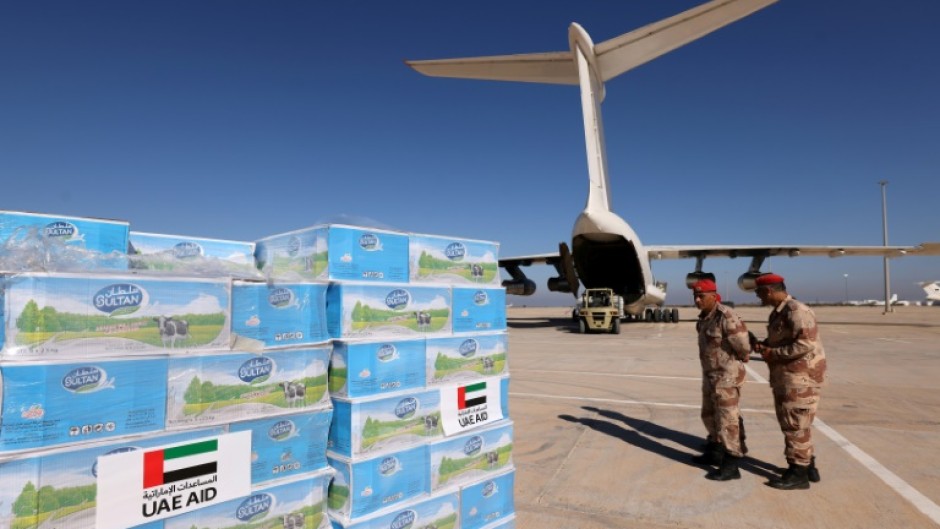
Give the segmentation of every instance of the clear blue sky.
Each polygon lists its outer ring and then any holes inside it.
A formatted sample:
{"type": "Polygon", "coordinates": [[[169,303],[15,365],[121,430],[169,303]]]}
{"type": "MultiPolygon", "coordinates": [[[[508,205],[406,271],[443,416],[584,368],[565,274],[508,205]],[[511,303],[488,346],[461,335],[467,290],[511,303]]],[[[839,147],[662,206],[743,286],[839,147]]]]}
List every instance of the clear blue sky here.
{"type": "MultiPolygon", "coordinates": [[[[566,239],[586,198],[587,180],[578,90],[570,87],[426,78],[408,69],[401,60],[567,50],[567,24],[579,21],[597,43],[699,4],[696,0],[454,2],[269,2],[203,1],[5,2],[0,15],[0,208],[128,220],[134,230],[247,241],[329,220],[369,218],[396,229],[500,241],[502,256],[549,252],[566,239]]],[[[609,82],[603,108],[614,209],[634,227],[644,244],[882,244],[880,179],[887,179],[890,243],[907,244],[939,240],[940,141],[940,1],[783,1],[609,82]]],[[[842,300],[847,286],[850,299],[882,297],[881,258],[772,259],[769,268],[787,276],[793,293],[806,300],[842,300]]],[[[923,299],[917,281],[940,279],[940,257],[892,260],[893,289],[903,298],[923,299]]],[[[706,260],[728,299],[750,302],[753,296],[728,287],[747,266],[747,260],[706,260]]],[[[688,303],[683,280],[693,261],[654,262],[656,278],[670,282],[671,301],[688,303]]],[[[554,294],[527,303],[568,302],[571,296],[554,294]]],[[[531,274],[543,287],[548,268],[531,274]]]]}

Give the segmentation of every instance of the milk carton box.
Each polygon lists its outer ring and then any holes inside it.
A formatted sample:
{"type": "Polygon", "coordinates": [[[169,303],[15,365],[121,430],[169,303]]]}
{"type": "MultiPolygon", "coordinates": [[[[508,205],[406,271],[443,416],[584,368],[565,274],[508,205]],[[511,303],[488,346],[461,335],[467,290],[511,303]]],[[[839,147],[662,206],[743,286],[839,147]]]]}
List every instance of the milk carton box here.
{"type": "Polygon", "coordinates": [[[288,280],[382,281],[404,283],[408,281],[408,238],[406,234],[392,231],[334,224],[311,227],[265,238],[257,242],[256,258],[260,267],[272,277],[288,280]]]}
{"type": "Polygon", "coordinates": [[[453,333],[492,331],[506,331],[506,299],[505,288],[477,288],[453,287],[453,333]]]}
{"type": "Polygon", "coordinates": [[[6,461],[0,461],[0,527],[6,529],[10,528],[25,529],[36,529],[39,521],[38,491],[41,487],[40,480],[40,457],[30,457],[29,458],[6,461]]]}
{"type": "Polygon", "coordinates": [[[410,234],[409,242],[410,264],[410,278],[412,282],[427,282],[453,284],[471,284],[485,286],[498,287],[501,283],[498,267],[498,243],[429,235],[410,234]]]}
{"type": "Polygon", "coordinates": [[[501,378],[500,382],[501,400],[502,411],[503,417],[510,417],[509,410],[509,391],[510,377],[506,376],[501,378]]]}
{"type": "Polygon", "coordinates": [[[233,284],[232,297],[232,333],[235,349],[246,351],[258,351],[269,348],[307,345],[326,342],[330,339],[326,319],[326,301],[327,283],[276,283],[272,284],[237,281],[233,284]]]}
{"type": "MultiPolygon", "coordinates": [[[[38,517],[42,520],[55,520],[56,526],[71,529],[95,529],[98,470],[98,457],[102,456],[180,443],[221,434],[221,428],[198,430],[174,434],[149,436],[126,440],[121,443],[97,444],[92,447],[72,451],[55,453],[42,457],[41,470],[41,488],[39,492],[39,508],[38,517]]],[[[163,521],[157,521],[136,526],[142,529],[162,529],[163,521]]]]}
{"type": "Polygon", "coordinates": [[[507,357],[508,337],[504,332],[497,334],[480,334],[446,337],[428,338],[426,343],[427,353],[427,382],[428,386],[446,383],[470,381],[508,373],[507,357]]]}
{"type": "Polygon", "coordinates": [[[405,392],[368,400],[335,398],[333,424],[330,431],[329,448],[335,453],[347,457],[393,450],[398,450],[422,444],[442,436],[440,401],[439,391],[422,391],[417,392],[405,392]]]}
{"type": "Polygon", "coordinates": [[[312,476],[285,483],[270,486],[256,491],[250,496],[217,504],[164,520],[164,529],[229,529],[254,527],[259,528],[298,529],[327,529],[331,527],[326,511],[327,487],[331,477],[331,471],[323,471],[312,476]]]}
{"type": "Polygon", "coordinates": [[[343,520],[333,520],[333,529],[393,529],[418,528],[460,529],[459,510],[459,498],[457,493],[451,493],[417,500],[388,511],[382,511],[382,513],[347,522],[343,520]]]}
{"type": "Polygon", "coordinates": [[[35,231],[36,235],[70,246],[78,247],[91,252],[106,254],[113,252],[124,254],[127,249],[129,224],[124,221],[88,218],[24,212],[0,211],[0,243],[19,240],[30,235],[30,231],[35,231]]]}
{"type": "Polygon", "coordinates": [[[425,382],[425,340],[421,338],[408,340],[335,341],[330,368],[330,392],[332,396],[353,398],[364,397],[405,390],[423,389],[425,382]]]}
{"type": "Polygon", "coordinates": [[[433,443],[429,446],[429,453],[431,469],[431,490],[434,492],[479,481],[512,467],[513,422],[507,422],[433,443]]]}
{"type": "Polygon", "coordinates": [[[250,278],[259,278],[263,277],[256,267],[254,257],[256,243],[130,231],[128,249],[130,268],[137,269],[164,271],[175,271],[182,275],[217,276],[228,276],[250,278]]]}
{"type": "Polygon", "coordinates": [[[226,423],[272,415],[315,410],[329,407],[330,401],[327,392],[327,372],[330,350],[329,346],[265,352],[261,354],[235,352],[224,354],[170,357],[169,364],[167,407],[167,428],[226,423]]]}
{"type": "Polygon", "coordinates": [[[410,500],[429,493],[429,459],[426,445],[368,458],[347,458],[337,455],[328,456],[330,465],[337,471],[330,489],[330,513],[333,518],[348,521],[410,500]]]}
{"type": "Polygon", "coordinates": [[[307,413],[284,415],[256,420],[233,423],[228,427],[230,432],[247,430],[251,431],[251,468],[252,484],[255,485],[274,480],[281,480],[315,472],[323,469],[327,466],[326,455],[327,438],[332,416],[331,408],[307,413]]]}
{"type": "Polygon", "coordinates": [[[0,364],[0,386],[2,390],[2,415],[0,419],[0,453],[4,452],[95,441],[112,437],[160,431],[164,428],[166,393],[167,358],[135,358],[131,359],[91,359],[79,362],[32,362],[0,364]]]}
{"type": "Polygon", "coordinates": [[[229,319],[230,285],[228,280],[171,278],[161,279],[119,275],[29,274],[8,275],[2,283],[3,294],[0,305],[4,322],[2,337],[4,357],[90,357],[135,354],[175,353],[229,349],[229,319]]]}
{"type": "Polygon", "coordinates": [[[514,483],[515,471],[511,470],[498,476],[492,476],[481,482],[463,487],[460,491],[460,516],[462,529],[482,529],[489,524],[508,517],[514,513],[514,483]]]}
{"type": "Polygon", "coordinates": [[[440,335],[451,333],[451,289],[447,287],[350,283],[332,283],[329,288],[327,298],[328,326],[332,337],[338,339],[351,339],[358,338],[379,339],[399,336],[440,335]]]}

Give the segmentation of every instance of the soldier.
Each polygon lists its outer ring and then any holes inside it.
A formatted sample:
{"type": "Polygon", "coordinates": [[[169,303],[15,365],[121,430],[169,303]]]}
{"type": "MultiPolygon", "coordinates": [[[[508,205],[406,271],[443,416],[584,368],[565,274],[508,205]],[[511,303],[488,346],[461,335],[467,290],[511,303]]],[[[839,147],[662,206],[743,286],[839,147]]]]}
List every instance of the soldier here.
{"type": "Polygon", "coordinates": [[[705,477],[712,480],[723,481],[740,478],[738,463],[746,450],[743,445],[743,423],[740,418],[739,408],[740,390],[744,383],[746,375],[743,363],[749,359],[751,349],[746,326],[733,310],[721,303],[714,281],[705,279],[697,282],[692,287],[695,305],[701,310],[697,324],[699,353],[703,374],[701,417],[708,433],[705,453],[692,458],[695,463],[717,465],[717,469],[710,471],[705,477]]]}
{"type": "Polygon", "coordinates": [[[820,397],[820,389],[825,383],[826,362],[824,350],[819,337],[815,315],[811,309],[788,295],[783,277],[775,274],[764,274],[756,279],[756,294],[764,306],[774,307],[769,317],[767,339],[753,346],[768,364],[777,418],[785,439],[785,454],[789,467],[780,478],[771,479],[767,484],[781,490],[808,489],[810,481],[818,482],[820,478],[816,469],[811,436],[811,429],[820,397]]]}

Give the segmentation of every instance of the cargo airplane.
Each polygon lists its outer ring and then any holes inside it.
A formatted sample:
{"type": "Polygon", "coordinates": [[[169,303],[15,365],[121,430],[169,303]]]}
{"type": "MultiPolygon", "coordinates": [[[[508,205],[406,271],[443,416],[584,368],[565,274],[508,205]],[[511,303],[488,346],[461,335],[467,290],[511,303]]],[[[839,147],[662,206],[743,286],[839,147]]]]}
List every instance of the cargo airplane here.
{"type": "Polygon", "coordinates": [[[644,246],[631,226],[612,210],[600,104],[605,96],[605,82],[666,53],[768,6],[777,0],[714,0],[678,14],[595,45],[581,25],[572,22],[568,30],[569,51],[436,60],[405,61],[410,67],[427,76],[571,85],[579,85],[588,165],[589,187],[586,205],[574,223],[570,247],[562,241],[557,252],[500,259],[499,264],[512,278],[502,282],[509,294],[530,295],[535,292],[536,284],[526,277],[521,268],[539,263],[554,266],[559,275],[548,280],[548,290],[577,294],[581,284],[588,288],[611,288],[623,298],[625,316],[657,321],[674,319],[675,311],[662,311],[666,293],[665,284],[656,282],[651,272],[651,259],[695,259],[695,269],[685,277],[687,284],[715,276],[702,270],[706,257],[751,257],[749,268],[737,280],[743,290],[752,289],[765,259],[774,256],[838,256],[859,255],[895,257],[907,254],[940,255],[940,243],[927,243],[917,246],[815,246],[781,245],[718,246],[702,245],[644,246]]]}

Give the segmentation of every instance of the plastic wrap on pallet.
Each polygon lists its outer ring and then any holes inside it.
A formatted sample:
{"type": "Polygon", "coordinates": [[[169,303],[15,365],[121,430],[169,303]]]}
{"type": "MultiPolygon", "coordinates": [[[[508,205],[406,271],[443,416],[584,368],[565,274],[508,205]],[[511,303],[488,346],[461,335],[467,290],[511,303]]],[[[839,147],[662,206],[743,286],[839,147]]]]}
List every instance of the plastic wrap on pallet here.
{"type": "Polygon", "coordinates": [[[425,384],[425,340],[421,338],[405,340],[385,340],[335,341],[330,368],[330,392],[332,396],[353,398],[368,397],[398,391],[422,389],[425,384]]]}
{"type": "Polygon", "coordinates": [[[136,357],[128,359],[94,359],[75,361],[0,363],[0,390],[2,394],[2,415],[0,419],[0,453],[97,441],[112,437],[161,431],[165,424],[167,357],[136,357]]]}
{"type": "Polygon", "coordinates": [[[447,335],[451,333],[451,289],[447,287],[385,284],[343,283],[331,283],[328,291],[327,302],[328,324],[331,336],[336,339],[350,339],[361,338],[376,339],[425,335],[447,335]]]}
{"type": "Polygon", "coordinates": [[[409,241],[410,267],[410,281],[415,282],[443,283],[452,285],[465,284],[486,285],[498,287],[501,281],[498,269],[498,243],[431,235],[411,234],[409,241]]]}
{"type": "Polygon", "coordinates": [[[334,411],[333,424],[330,430],[330,440],[328,448],[336,453],[347,457],[392,450],[398,450],[423,444],[442,435],[440,396],[438,390],[427,391],[405,392],[373,399],[333,399],[334,411]]]}
{"type": "Polygon", "coordinates": [[[499,475],[491,476],[480,482],[462,487],[460,491],[460,516],[462,529],[482,529],[488,525],[508,517],[514,513],[514,487],[515,469],[499,475]]]}
{"type": "Polygon", "coordinates": [[[445,337],[428,338],[426,342],[427,380],[428,386],[476,380],[508,373],[507,353],[508,349],[508,337],[506,333],[479,334],[445,337]]]}
{"type": "Polygon", "coordinates": [[[276,279],[292,280],[380,281],[404,283],[408,282],[408,236],[400,232],[334,224],[324,224],[264,238],[257,241],[256,260],[264,273],[276,279]]]}
{"type": "Polygon", "coordinates": [[[327,466],[326,453],[327,439],[332,416],[332,408],[300,414],[286,415],[234,423],[229,426],[229,432],[251,430],[251,478],[253,486],[275,480],[289,479],[321,470],[327,466]]]}
{"type": "Polygon", "coordinates": [[[127,268],[126,252],[129,227],[128,223],[123,221],[9,211],[0,211],[0,270],[17,272],[36,271],[76,271],[121,270],[127,268]]]}
{"type": "Polygon", "coordinates": [[[268,352],[261,354],[235,352],[231,353],[194,356],[174,356],[169,359],[167,401],[167,429],[208,424],[218,424],[282,414],[326,408],[331,405],[327,389],[327,369],[330,351],[330,346],[321,346],[268,352]]]}
{"type": "Polygon", "coordinates": [[[500,331],[506,331],[506,294],[504,288],[468,288],[454,286],[453,291],[453,333],[500,331]]]}
{"type": "Polygon", "coordinates": [[[326,310],[326,294],[328,285],[324,283],[260,283],[235,281],[232,288],[232,336],[234,349],[246,351],[260,351],[264,349],[301,346],[327,342],[330,338],[327,327],[326,310]]]}
{"type": "Polygon", "coordinates": [[[230,281],[217,279],[153,278],[125,275],[53,274],[25,273],[2,277],[0,301],[3,319],[2,356],[8,358],[37,358],[114,356],[132,354],[182,353],[197,351],[225,350],[229,348],[230,281]]]}
{"type": "Polygon", "coordinates": [[[371,457],[348,458],[333,454],[329,454],[330,465],[337,471],[330,489],[330,513],[332,518],[346,522],[427,495],[429,491],[429,468],[428,451],[426,446],[418,446],[404,450],[371,457]]]}
{"type": "Polygon", "coordinates": [[[129,235],[128,254],[129,268],[137,270],[146,270],[151,272],[203,277],[230,277],[248,279],[264,279],[263,274],[257,269],[254,256],[256,243],[130,231],[129,235]]]}
{"type": "Polygon", "coordinates": [[[431,478],[431,492],[437,492],[479,481],[512,467],[513,429],[513,422],[503,422],[488,428],[478,430],[429,444],[429,451],[431,478]]]}
{"type": "Polygon", "coordinates": [[[247,527],[293,529],[329,529],[331,525],[327,512],[327,488],[332,475],[332,470],[326,470],[312,476],[270,486],[256,491],[247,497],[228,501],[170,518],[164,521],[164,529],[191,529],[195,527],[202,529],[227,529],[237,527],[247,527]]]}
{"type": "Polygon", "coordinates": [[[457,492],[416,500],[393,509],[389,509],[373,515],[348,522],[333,520],[333,529],[377,529],[422,528],[432,527],[457,529],[461,527],[459,517],[459,498],[457,492]]]}

